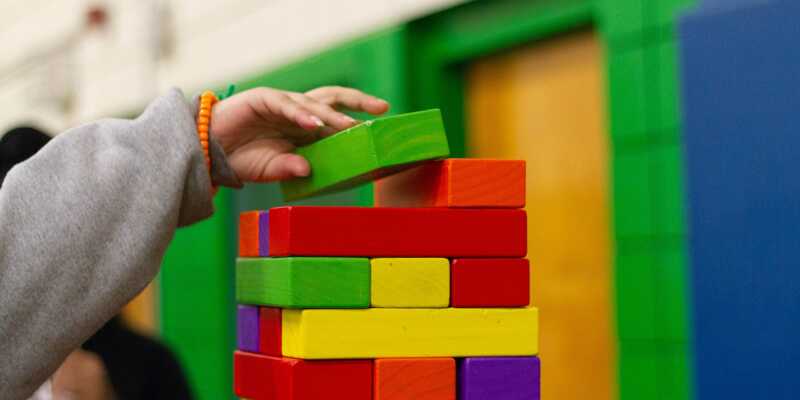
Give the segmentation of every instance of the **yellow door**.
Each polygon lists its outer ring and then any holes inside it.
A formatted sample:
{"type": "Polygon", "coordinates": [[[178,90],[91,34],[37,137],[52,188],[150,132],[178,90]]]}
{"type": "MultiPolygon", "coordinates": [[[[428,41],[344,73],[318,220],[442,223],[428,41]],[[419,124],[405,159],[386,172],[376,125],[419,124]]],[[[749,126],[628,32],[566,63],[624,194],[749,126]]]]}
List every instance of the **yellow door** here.
{"type": "Polygon", "coordinates": [[[476,61],[469,67],[467,77],[468,152],[471,157],[527,159],[527,196],[529,255],[532,268],[532,304],[540,308],[540,356],[542,360],[542,398],[557,400],[608,400],[616,397],[616,354],[613,325],[611,280],[612,276],[608,198],[609,190],[608,168],[609,148],[606,130],[602,48],[596,34],[586,31],[558,37],[476,61]]]}

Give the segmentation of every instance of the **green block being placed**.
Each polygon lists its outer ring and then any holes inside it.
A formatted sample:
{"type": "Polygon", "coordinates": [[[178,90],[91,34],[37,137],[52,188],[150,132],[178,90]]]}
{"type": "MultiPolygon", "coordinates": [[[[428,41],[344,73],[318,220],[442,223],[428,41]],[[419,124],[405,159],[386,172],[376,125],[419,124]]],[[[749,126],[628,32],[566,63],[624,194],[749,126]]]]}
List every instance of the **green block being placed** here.
{"type": "Polygon", "coordinates": [[[370,264],[368,258],[300,257],[286,257],[282,258],[238,258],[236,265],[236,297],[237,303],[280,307],[285,308],[368,308],[370,304],[370,264]]]}
{"type": "Polygon", "coordinates": [[[285,200],[289,201],[350,188],[413,166],[422,161],[446,157],[450,154],[440,112],[438,109],[429,110],[378,119],[366,122],[305,147],[298,148],[296,152],[306,158],[311,166],[311,175],[306,178],[295,179],[281,183],[281,187],[285,200]]]}

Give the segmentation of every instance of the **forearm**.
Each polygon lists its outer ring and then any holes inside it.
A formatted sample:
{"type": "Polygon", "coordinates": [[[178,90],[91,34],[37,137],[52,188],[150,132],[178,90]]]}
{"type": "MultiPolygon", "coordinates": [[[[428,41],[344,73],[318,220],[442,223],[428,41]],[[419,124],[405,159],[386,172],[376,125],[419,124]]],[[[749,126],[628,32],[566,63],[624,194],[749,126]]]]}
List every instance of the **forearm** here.
{"type": "MultiPolygon", "coordinates": [[[[212,214],[211,183],[195,131],[194,110],[177,90],[155,101],[137,120],[107,120],[77,128],[58,136],[38,154],[12,171],[7,177],[0,192],[0,354],[0,398],[26,398],[54,371],[69,352],[78,346],[150,282],[156,274],[165,250],[177,227],[190,224],[212,214]]],[[[226,176],[223,157],[212,161],[216,164],[215,176],[226,176]]]]}

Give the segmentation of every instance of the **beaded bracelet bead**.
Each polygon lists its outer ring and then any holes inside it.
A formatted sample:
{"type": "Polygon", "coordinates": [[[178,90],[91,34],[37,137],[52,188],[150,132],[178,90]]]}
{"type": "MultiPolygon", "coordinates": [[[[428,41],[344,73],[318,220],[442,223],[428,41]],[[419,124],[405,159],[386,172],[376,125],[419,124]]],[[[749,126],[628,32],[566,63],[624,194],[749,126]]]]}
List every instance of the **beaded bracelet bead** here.
{"type": "Polygon", "coordinates": [[[197,122],[197,127],[199,140],[204,153],[205,163],[210,174],[211,171],[211,162],[209,152],[209,128],[211,117],[211,108],[218,100],[216,95],[210,91],[206,91],[201,95],[197,122]]]}

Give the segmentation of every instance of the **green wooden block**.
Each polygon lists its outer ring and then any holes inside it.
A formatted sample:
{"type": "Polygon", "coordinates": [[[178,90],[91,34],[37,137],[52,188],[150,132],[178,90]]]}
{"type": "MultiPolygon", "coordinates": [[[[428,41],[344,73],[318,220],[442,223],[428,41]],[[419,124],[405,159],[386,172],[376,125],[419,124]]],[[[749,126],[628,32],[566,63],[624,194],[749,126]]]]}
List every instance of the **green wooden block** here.
{"type": "Polygon", "coordinates": [[[619,337],[624,340],[636,339],[638,340],[656,338],[657,299],[656,266],[656,260],[651,250],[644,249],[637,251],[616,253],[615,270],[615,276],[617,332],[619,337]]]}
{"type": "Polygon", "coordinates": [[[238,258],[236,264],[236,299],[238,303],[279,307],[284,308],[368,308],[370,303],[370,266],[368,258],[298,257],[284,257],[282,258],[238,258]]]}
{"type": "Polygon", "coordinates": [[[306,158],[311,166],[311,175],[305,178],[295,179],[281,183],[281,189],[285,200],[289,201],[350,188],[381,177],[413,166],[422,161],[446,157],[449,153],[448,144],[439,109],[424,111],[382,118],[366,122],[305,147],[298,148],[296,152],[306,158]]]}
{"type": "Polygon", "coordinates": [[[613,191],[613,214],[615,237],[638,237],[651,235],[654,227],[652,219],[653,215],[652,208],[651,183],[649,149],[637,149],[616,152],[612,163],[613,191]]]}
{"type": "Polygon", "coordinates": [[[677,144],[655,146],[650,150],[652,206],[654,230],[657,235],[680,236],[685,236],[687,232],[686,223],[686,202],[684,186],[684,164],[682,147],[677,144]]]}
{"type": "Polygon", "coordinates": [[[622,51],[609,49],[608,63],[607,68],[608,80],[607,87],[609,103],[609,123],[611,136],[615,146],[648,143],[648,128],[646,114],[647,100],[647,81],[645,75],[645,52],[642,47],[622,51]]]}

